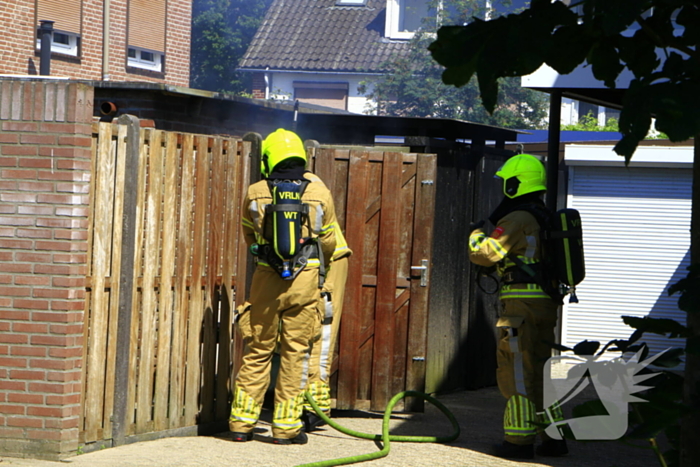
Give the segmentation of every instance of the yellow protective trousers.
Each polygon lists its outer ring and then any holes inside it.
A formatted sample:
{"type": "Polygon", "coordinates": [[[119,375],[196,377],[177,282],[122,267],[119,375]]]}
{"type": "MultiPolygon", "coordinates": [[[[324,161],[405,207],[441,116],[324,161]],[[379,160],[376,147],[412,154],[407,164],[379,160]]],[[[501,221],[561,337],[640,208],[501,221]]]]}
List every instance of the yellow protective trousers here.
{"type": "MultiPolygon", "coordinates": [[[[552,348],[550,344],[554,343],[554,329],[557,319],[558,304],[549,299],[527,298],[502,300],[503,312],[497,323],[500,335],[497,352],[497,380],[500,391],[507,401],[504,417],[504,432],[506,441],[520,445],[533,444],[539,430],[533,422],[543,419],[543,383],[545,362],[551,357],[552,348]]],[[[557,418],[562,419],[560,409],[557,407],[549,411],[557,418]]]]}
{"type": "Polygon", "coordinates": [[[276,438],[293,438],[299,433],[303,425],[300,419],[303,408],[303,394],[305,387],[303,380],[303,364],[308,355],[310,343],[320,332],[318,269],[305,269],[293,280],[284,280],[271,268],[258,266],[254,272],[250,295],[250,308],[247,319],[239,324],[249,328],[240,332],[250,336],[246,341],[242,364],[236,379],[229,427],[231,431],[248,433],[253,430],[259,417],[265,393],[269,385],[272,357],[276,346],[279,341],[280,366],[275,388],[272,434],[276,438]]]}
{"type": "MultiPolygon", "coordinates": [[[[348,271],[348,256],[332,261],[332,266],[327,273],[322,300],[318,301],[322,318],[321,338],[312,343],[310,358],[308,364],[308,389],[318,406],[328,415],[330,414],[331,400],[329,381],[333,354],[339,330],[348,271]]],[[[314,410],[306,401],[304,407],[308,411],[314,410]]]]}

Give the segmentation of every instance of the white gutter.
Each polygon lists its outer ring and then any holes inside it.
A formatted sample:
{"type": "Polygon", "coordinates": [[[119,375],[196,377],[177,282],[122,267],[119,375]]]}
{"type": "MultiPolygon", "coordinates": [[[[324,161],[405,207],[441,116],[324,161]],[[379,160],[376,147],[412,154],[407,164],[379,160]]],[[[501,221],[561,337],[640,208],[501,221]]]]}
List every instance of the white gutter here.
{"type": "Polygon", "coordinates": [[[266,71],[270,69],[269,68],[268,66],[267,68],[264,74],[265,88],[265,99],[269,101],[270,95],[270,75],[268,71],[266,71]]]}
{"type": "Polygon", "coordinates": [[[103,46],[102,69],[102,81],[110,81],[109,70],[109,44],[110,36],[109,32],[110,28],[110,0],[104,0],[103,21],[103,46]]]}
{"type": "Polygon", "coordinates": [[[387,74],[385,73],[354,72],[342,72],[320,71],[289,70],[272,70],[268,67],[264,69],[244,68],[238,68],[237,71],[254,72],[277,73],[302,74],[310,74],[339,75],[358,75],[363,76],[370,75],[383,76],[387,74]]]}

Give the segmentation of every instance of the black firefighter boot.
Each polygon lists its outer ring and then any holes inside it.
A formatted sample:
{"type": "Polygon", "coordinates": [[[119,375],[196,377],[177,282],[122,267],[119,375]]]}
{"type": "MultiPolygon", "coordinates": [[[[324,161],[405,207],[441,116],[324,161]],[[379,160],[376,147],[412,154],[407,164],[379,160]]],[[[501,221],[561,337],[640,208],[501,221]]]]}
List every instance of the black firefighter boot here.
{"type": "Polygon", "coordinates": [[[519,445],[511,443],[507,441],[503,441],[503,444],[493,445],[493,455],[501,458],[512,459],[534,459],[534,445],[530,444],[524,445],[519,445]]]}
{"type": "Polygon", "coordinates": [[[561,457],[567,455],[569,451],[565,439],[558,440],[556,439],[547,439],[542,442],[542,444],[536,448],[536,453],[538,456],[551,457],[561,457]]]}
{"type": "Polygon", "coordinates": [[[300,444],[299,445],[307,444],[308,440],[308,436],[306,434],[303,430],[293,438],[273,438],[273,444],[282,445],[300,444]]]}
{"type": "Polygon", "coordinates": [[[326,422],[314,412],[304,411],[301,416],[301,419],[304,425],[304,431],[308,433],[310,432],[319,430],[321,426],[326,425],[326,422]]]}

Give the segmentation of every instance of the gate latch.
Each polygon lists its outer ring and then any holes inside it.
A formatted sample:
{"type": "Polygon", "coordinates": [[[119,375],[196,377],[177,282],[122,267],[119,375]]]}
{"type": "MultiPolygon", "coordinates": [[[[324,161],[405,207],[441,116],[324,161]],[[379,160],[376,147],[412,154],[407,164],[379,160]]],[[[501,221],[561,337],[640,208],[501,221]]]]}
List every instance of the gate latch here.
{"type": "Polygon", "coordinates": [[[411,266],[410,268],[412,272],[413,277],[413,270],[420,271],[420,287],[426,287],[428,283],[428,269],[429,259],[421,259],[421,266],[411,266]]]}

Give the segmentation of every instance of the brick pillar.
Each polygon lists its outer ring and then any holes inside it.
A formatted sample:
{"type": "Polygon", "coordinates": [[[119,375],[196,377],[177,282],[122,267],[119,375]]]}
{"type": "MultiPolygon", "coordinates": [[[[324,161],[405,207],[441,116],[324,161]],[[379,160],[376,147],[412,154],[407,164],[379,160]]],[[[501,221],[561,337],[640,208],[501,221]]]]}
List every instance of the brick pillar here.
{"type": "Polygon", "coordinates": [[[261,72],[253,73],[252,84],[252,93],[254,98],[259,99],[265,99],[265,91],[266,87],[265,80],[265,74],[261,72]]]}
{"type": "Polygon", "coordinates": [[[57,460],[76,453],[78,446],[83,348],[84,281],[87,257],[87,234],[91,164],[91,134],[93,87],[69,81],[0,78],[0,451],[6,456],[39,458],[57,460]]]}

